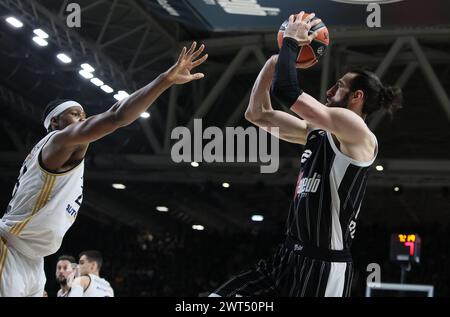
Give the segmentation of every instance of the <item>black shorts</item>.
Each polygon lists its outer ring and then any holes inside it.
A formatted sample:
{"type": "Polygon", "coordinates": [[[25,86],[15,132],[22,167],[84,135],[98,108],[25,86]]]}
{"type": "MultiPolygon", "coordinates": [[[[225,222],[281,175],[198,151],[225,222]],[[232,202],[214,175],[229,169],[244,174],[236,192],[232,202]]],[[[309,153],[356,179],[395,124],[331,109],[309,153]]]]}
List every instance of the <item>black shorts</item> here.
{"type": "Polygon", "coordinates": [[[253,269],[238,275],[212,293],[224,297],[247,296],[301,297],[349,297],[350,293],[353,274],[353,264],[349,251],[324,251],[306,248],[288,239],[279,246],[275,255],[268,261],[261,260],[253,269]]]}

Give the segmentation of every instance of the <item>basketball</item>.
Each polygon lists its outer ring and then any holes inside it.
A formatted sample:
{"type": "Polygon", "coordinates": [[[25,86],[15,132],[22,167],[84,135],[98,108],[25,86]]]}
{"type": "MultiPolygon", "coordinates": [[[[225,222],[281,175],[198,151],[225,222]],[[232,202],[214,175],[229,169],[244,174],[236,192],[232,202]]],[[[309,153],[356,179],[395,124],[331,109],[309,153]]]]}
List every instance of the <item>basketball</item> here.
{"type": "MultiPolygon", "coordinates": [[[[311,67],[317,63],[320,57],[324,55],[327,48],[330,42],[329,33],[327,28],[323,22],[322,22],[310,29],[309,34],[317,31],[318,33],[317,37],[310,43],[312,44],[302,46],[297,59],[297,63],[296,67],[304,69],[311,67]]],[[[289,20],[284,21],[279,30],[277,36],[278,47],[281,48],[283,40],[284,32],[286,30],[289,20]]],[[[303,20],[310,14],[304,13],[303,20]]],[[[314,17],[312,20],[318,19],[318,17],[314,17]]]]}

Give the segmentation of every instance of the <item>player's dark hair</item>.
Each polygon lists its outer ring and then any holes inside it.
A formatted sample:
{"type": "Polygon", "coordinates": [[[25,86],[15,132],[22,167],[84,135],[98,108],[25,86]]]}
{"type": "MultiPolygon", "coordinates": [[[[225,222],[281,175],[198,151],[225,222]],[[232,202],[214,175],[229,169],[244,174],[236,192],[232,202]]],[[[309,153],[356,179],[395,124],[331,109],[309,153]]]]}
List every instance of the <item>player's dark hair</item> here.
{"type": "Polygon", "coordinates": [[[74,257],[70,255],[62,255],[58,257],[57,262],[62,261],[69,261],[71,263],[75,263],[76,261],[74,257]]]}
{"type": "Polygon", "coordinates": [[[350,91],[354,92],[361,89],[364,93],[364,98],[365,100],[363,108],[363,114],[367,114],[368,116],[379,109],[384,109],[391,119],[395,111],[402,107],[403,98],[401,88],[389,86],[384,86],[375,74],[366,70],[356,69],[349,72],[356,75],[350,84],[350,91]]]}
{"type": "Polygon", "coordinates": [[[87,250],[89,251],[84,251],[79,254],[79,258],[80,258],[84,255],[85,255],[88,261],[91,262],[93,261],[97,263],[98,269],[100,271],[103,261],[103,259],[102,255],[99,251],[93,250],[87,250]]]}

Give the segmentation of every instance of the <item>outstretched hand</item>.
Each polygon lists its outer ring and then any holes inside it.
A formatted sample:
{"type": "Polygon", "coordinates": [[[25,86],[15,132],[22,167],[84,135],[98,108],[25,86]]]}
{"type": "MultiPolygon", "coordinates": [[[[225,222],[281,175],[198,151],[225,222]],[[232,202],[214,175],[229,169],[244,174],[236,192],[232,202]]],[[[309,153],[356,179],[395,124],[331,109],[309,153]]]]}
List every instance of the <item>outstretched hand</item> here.
{"type": "Polygon", "coordinates": [[[309,35],[311,28],[323,22],[319,19],[311,20],[315,17],[315,13],[310,13],[304,20],[303,17],[306,12],[302,11],[297,15],[291,15],[289,18],[289,22],[284,33],[284,37],[290,37],[296,40],[300,46],[310,44],[317,36],[319,32],[313,32],[309,35]]]}
{"type": "Polygon", "coordinates": [[[197,59],[203,51],[205,47],[203,43],[196,51],[197,43],[193,42],[189,50],[184,46],[180,54],[177,62],[166,72],[167,78],[171,83],[176,84],[184,84],[190,82],[194,80],[202,79],[205,75],[202,73],[196,73],[192,74],[191,71],[196,67],[202,64],[208,58],[208,54],[206,54],[200,58],[197,59]]]}

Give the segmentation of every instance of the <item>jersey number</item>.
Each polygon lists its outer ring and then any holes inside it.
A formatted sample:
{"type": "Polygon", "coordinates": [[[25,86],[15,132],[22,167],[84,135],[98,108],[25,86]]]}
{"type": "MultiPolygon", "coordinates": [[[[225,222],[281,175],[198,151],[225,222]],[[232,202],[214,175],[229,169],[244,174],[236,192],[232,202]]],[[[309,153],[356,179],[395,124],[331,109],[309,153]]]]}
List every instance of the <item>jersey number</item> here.
{"type": "Polygon", "coordinates": [[[81,207],[81,205],[83,198],[83,194],[82,194],[76,199],[75,203],[81,207]]]}
{"type": "MultiPolygon", "coordinates": [[[[82,194],[76,199],[75,203],[81,207],[82,202],[83,198],[83,194],[82,194]]],[[[81,186],[81,190],[83,190],[83,186],[81,186]]]]}

